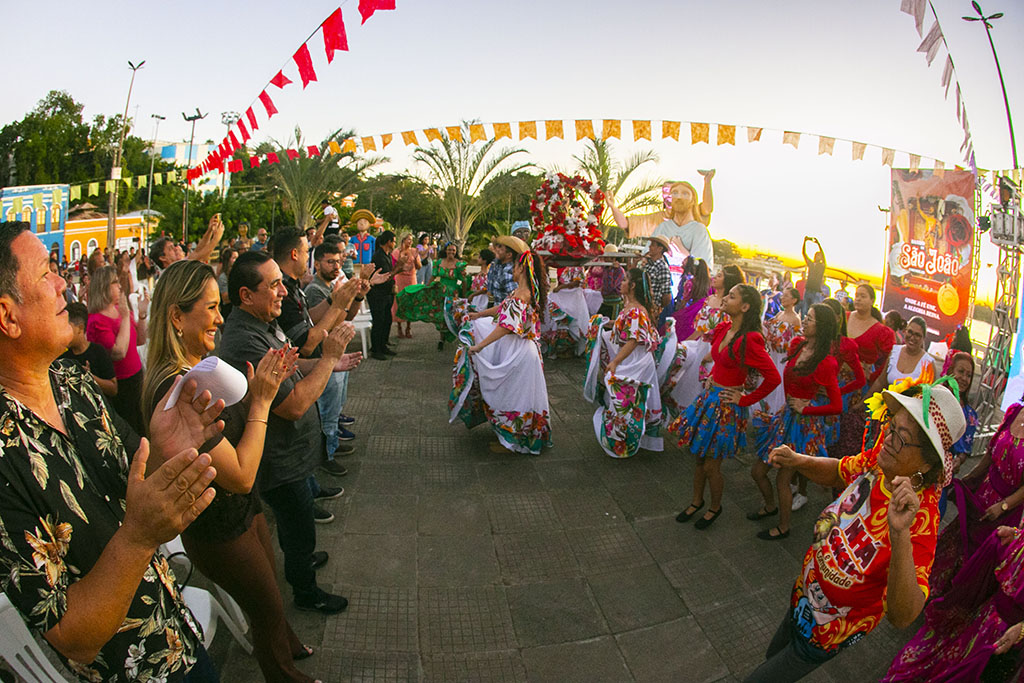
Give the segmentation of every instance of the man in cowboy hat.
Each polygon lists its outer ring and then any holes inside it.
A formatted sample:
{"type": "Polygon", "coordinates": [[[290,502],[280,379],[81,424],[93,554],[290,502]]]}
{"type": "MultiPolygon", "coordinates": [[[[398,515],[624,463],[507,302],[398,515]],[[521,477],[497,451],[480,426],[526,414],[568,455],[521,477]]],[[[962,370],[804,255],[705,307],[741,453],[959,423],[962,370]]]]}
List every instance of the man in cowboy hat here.
{"type": "Polygon", "coordinates": [[[647,275],[653,306],[660,307],[659,326],[671,310],[672,295],[671,288],[671,277],[666,254],[669,250],[670,246],[669,240],[662,236],[651,236],[647,238],[649,242],[649,250],[645,255],[641,266],[647,275]]]}
{"type": "Polygon", "coordinates": [[[358,232],[349,240],[356,250],[355,264],[368,264],[372,262],[375,246],[375,238],[369,234],[370,226],[376,223],[376,218],[368,209],[358,209],[351,215],[350,224],[355,223],[358,232]]]}
{"type": "Polygon", "coordinates": [[[505,235],[495,238],[493,245],[493,249],[496,259],[489,269],[487,279],[487,291],[492,304],[499,304],[514,291],[516,287],[513,275],[514,259],[519,255],[530,250],[528,246],[522,239],[514,236],[505,235]]]}

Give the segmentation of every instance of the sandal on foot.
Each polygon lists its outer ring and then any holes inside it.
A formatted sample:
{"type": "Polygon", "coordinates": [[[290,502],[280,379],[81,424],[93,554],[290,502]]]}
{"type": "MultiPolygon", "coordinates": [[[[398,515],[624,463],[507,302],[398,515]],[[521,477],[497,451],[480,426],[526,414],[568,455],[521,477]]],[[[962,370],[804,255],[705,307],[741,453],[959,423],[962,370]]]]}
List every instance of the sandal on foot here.
{"type": "Polygon", "coordinates": [[[708,513],[712,515],[710,518],[702,517],[695,522],[695,528],[699,530],[707,529],[718,517],[721,514],[723,507],[721,507],[716,511],[708,510],[708,513]]]}
{"type": "Polygon", "coordinates": [[[684,523],[690,520],[697,512],[703,508],[705,502],[701,501],[702,502],[698,505],[691,504],[676,516],[676,521],[680,523],[684,523]]]}
{"type": "Polygon", "coordinates": [[[298,661],[306,659],[310,657],[315,653],[313,648],[307,645],[302,644],[300,653],[293,655],[293,661],[298,661]]]}
{"type": "Polygon", "coordinates": [[[773,528],[761,531],[757,533],[757,537],[762,540],[771,541],[775,541],[784,539],[788,537],[791,532],[788,530],[784,532],[778,527],[773,527],[773,528]],[[773,534],[773,531],[778,533],[773,534]]]}
{"type": "Polygon", "coordinates": [[[763,505],[762,508],[755,512],[747,513],[746,518],[751,521],[757,521],[778,514],[778,507],[770,511],[765,509],[763,505]]]}

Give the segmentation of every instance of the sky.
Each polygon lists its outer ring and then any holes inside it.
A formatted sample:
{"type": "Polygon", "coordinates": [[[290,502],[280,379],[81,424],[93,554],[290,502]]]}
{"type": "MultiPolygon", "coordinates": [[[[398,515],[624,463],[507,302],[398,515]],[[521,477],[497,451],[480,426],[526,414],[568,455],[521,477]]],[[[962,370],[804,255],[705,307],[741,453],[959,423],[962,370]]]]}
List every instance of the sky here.
{"type": "MultiPolygon", "coordinates": [[[[661,158],[650,174],[699,184],[698,168],[716,168],[712,236],[778,253],[798,254],[803,235],[818,235],[832,265],[881,275],[887,217],[877,208],[889,206],[890,169],[880,163],[880,151],[869,146],[864,161],[851,161],[850,144],[837,140],[833,156],[817,156],[817,134],[899,149],[958,164],[963,136],[951,95],[946,101],[940,82],[946,49],[928,67],[912,17],[899,11],[900,0],[632,0],[520,0],[514,3],[397,0],[397,11],[382,11],[360,26],[356,0],[342,4],[351,49],[327,65],[319,32],[309,42],[319,81],[302,90],[290,55],[338,3],[309,0],[287,6],[267,0],[157,3],[98,2],[27,4],[4,0],[25,25],[45,26],[45,50],[37,32],[8,32],[5,53],[32,57],[5,73],[0,124],[21,118],[51,89],[65,89],[85,105],[86,116],[123,112],[130,72],[126,61],[147,60],[137,76],[129,115],[135,118],[133,133],[147,140],[154,134],[153,113],[168,116],[159,129],[160,140],[187,141],[189,130],[181,112],[210,112],[196,127],[196,140],[222,139],[221,111],[245,111],[280,67],[296,82],[283,90],[269,89],[280,113],[267,123],[261,112],[257,141],[270,138],[287,144],[296,125],[315,142],[341,127],[366,135],[457,124],[472,119],[488,122],[565,118],[568,138],[576,118],[651,119],[657,138],[661,119],[737,124],[737,146],[695,145],[669,140],[642,141],[614,143],[619,155],[652,148],[661,158]],[[115,16],[113,40],[82,29],[104,16],[115,16]],[[798,150],[782,145],[782,130],[805,132],[798,150]],[[746,125],[765,127],[761,142],[746,144],[746,125]]],[[[932,0],[956,68],[980,166],[999,169],[1012,167],[1005,108],[984,27],[959,19],[973,12],[967,0],[932,0]]],[[[1024,101],[1024,43],[1010,38],[1024,34],[1024,6],[1014,0],[983,0],[985,13],[1006,12],[993,28],[1012,112],[1024,101]]],[[[571,141],[522,142],[532,162],[568,168],[584,144],[571,141]]],[[[392,143],[386,170],[424,172],[411,164],[410,149],[392,143]]],[[[981,295],[987,290],[995,251],[989,244],[982,252],[981,295]]],[[[1017,140],[1024,156],[1024,118],[1017,125],[1017,140]]],[[[907,164],[907,155],[896,153],[896,166],[907,164]]],[[[930,10],[923,31],[934,21],[930,10]]]]}

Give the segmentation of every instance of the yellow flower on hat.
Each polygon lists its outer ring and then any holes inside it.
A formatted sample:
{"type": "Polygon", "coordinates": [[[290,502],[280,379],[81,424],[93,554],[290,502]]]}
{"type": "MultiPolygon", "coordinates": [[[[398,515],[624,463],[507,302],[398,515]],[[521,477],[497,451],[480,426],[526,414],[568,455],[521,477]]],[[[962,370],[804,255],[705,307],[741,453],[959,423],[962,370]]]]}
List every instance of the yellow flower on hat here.
{"type": "MultiPolygon", "coordinates": [[[[915,378],[904,378],[896,381],[888,387],[887,391],[898,394],[902,394],[914,385],[929,384],[934,381],[934,367],[930,363],[925,365],[919,377],[915,378]]],[[[889,412],[883,397],[883,392],[877,392],[864,401],[870,414],[869,416],[871,420],[881,421],[887,418],[889,412]]]]}

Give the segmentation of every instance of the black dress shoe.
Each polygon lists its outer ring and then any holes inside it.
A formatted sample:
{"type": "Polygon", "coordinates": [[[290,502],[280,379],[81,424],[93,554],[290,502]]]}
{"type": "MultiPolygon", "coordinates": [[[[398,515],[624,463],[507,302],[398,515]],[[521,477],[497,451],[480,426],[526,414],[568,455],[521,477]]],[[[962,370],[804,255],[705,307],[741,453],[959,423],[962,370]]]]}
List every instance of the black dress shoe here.
{"type": "Polygon", "coordinates": [[[370,356],[374,359],[384,361],[390,359],[387,355],[377,352],[371,352],[370,356]]]}
{"type": "Polygon", "coordinates": [[[721,506],[717,511],[707,510],[712,515],[710,518],[702,517],[695,522],[695,528],[699,530],[704,530],[711,526],[721,513],[723,508],[721,506]]]}
{"type": "Polygon", "coordinates": [[[397,352],[389,348],[387,348],[383,353],[388,356],[394,356],[398,355],[397,352]]]}
{"type": "Polygon", "coordinates": [[[318,588],[313,596],[304,598],[295,598],[295,604],[296,608],[301,610],[319,612],[323,614],[335,614],[342,611],[347,607],[348,603],[347,599],[341,596],[329,594],[318,588]]]}
{"type": "Polygon", "coordinates": [[[703,508],[704,503],[703,501],[698,505],[696,506],[692,504],[685,509],[676,516],[676,521],[680,523],[684,523],[690,520],[697,512],[703,508]],[[691,512],[687,512],[690,508],[694,508],[691,512]]]}
{"type": "Polygon", "coordinates": [[[327,563],[329,556],[326,551],[316,551],[312,553],[311,560],[311,567],[315,570],[321,568],[327,563]]]}
{"type": "Polygon", "coordinates": [[[344,493],[343,487],[337,487],[325,486],[320,488],[320,492],[314,496],[314,500],[329,500],[341,497],[344,493]]]}
{"type": "Polygon", "coordinates": [[[320,464],[320,469],[329,474],[336,476],[345,476],[347,473],[347,468],[333,460],[328,460],[320,464]]]}

